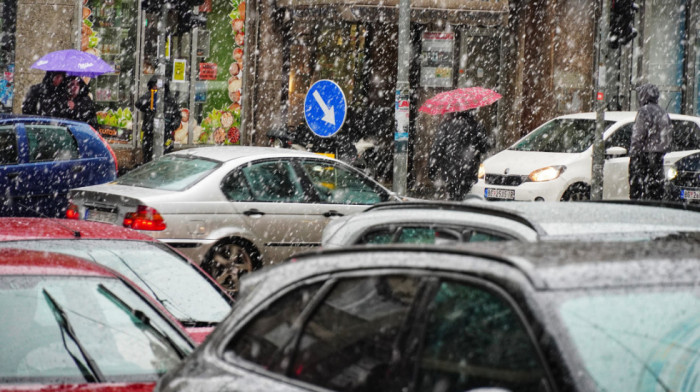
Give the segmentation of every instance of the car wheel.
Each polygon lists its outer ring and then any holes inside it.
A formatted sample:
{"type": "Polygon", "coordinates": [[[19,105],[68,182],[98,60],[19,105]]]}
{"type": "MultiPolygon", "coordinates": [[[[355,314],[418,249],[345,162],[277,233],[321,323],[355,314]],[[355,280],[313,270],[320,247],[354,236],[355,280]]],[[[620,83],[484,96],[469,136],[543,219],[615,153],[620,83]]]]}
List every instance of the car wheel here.
{"type": "Polygon", "coordinates": [[[240,279],[243,275],[258,269],[259,263],[254,254],[243,244],[234,242],[218,243],[213,247],[208,258],[202,263],[201,267],[219,283],[223,287],[232,294],[238,293],[240,279]]]}
{"type": "Polygon", "coordinates": [[[582,183],[575,183],[566,190],[562,196],[561,201],[577,201],[590,200],[590,194],[591,190],[589,185],[582,183]]]}

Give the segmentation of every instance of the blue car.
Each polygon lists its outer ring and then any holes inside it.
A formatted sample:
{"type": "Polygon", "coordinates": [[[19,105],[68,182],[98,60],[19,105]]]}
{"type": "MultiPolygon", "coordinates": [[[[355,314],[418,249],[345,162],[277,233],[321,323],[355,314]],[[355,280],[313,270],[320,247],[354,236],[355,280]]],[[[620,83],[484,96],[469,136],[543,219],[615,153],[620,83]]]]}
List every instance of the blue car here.
{"type": "Polygon", "coordinates": [[[68,203],[67,194],[69,189],[79,187],[109,182],[116,179],[118,167],[115,153],[99,133],[86,123],[68,120],[35,116],[14,116],[0,117],[0,192],[0,216],[32,216],[63,217],[68,203]]]}

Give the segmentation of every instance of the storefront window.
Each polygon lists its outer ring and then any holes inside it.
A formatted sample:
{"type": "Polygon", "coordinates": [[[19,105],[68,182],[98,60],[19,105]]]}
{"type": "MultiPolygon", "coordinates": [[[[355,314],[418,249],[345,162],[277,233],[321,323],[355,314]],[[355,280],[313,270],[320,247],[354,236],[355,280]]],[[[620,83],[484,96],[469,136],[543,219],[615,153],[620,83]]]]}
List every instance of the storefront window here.
{"type": "Polygon", "coordinates": [[[225,145],[240,144],[241,102],[243,69],[245,8],[247,3],[243,0],[213,0],[211,10],[207,15],[206,29],[197,32],[196,62],[195,66],[194,107],[182,113],[187,122],[175,137],[176,145],[185,143],[185,135],[191,134],[191,143],[196,144],[212,144],[225,145]]]}
{"type": "Polygon", "coordinates": [[[135,84],[137,48],[138,5],[135,0],[86,0],[82,12],[83,16],[81,50],[97,55],[114,67],[115,72],[99,76],[90,82],[90,88],[96,107],[99,127],[98,131],[112,144],[133,144],[133,93],[135,84]]]}
{"type": "MultiPolygon", "coordinates": [[[[661,104],[665,106],[670,113],[681,113],[681,107],[684,61],[687,0],[646,0],[644,4],[644,69],[643,73],[646,77],[646,81],[657,85],[661,93],[661,104]]],[[[635,96],[632,104],[637,105],[635,96]]]]}
{"type": "Polygon", "coordinates": [[[3,0],[0,4],[0,113],[7,112],[11,112],[12,108],[14,92],[14,67],[15,43],[16,0],[3,0]]]}

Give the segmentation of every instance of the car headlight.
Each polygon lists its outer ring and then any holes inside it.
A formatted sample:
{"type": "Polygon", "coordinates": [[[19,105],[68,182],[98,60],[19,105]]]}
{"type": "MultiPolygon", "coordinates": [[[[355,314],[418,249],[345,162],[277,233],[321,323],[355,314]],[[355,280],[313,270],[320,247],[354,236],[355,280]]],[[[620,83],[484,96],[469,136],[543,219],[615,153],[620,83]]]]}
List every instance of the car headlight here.
{"type": "Polygon", "coordinates": [[[666,171],[665,175],[667,180],[672,180],[676,178],[678,174],[678,172],[676,168],[674,167],[669,167],[666,171]]]}
{"type": "Polygon", "coordinates": [[[564,166],[550,166],[538,169],[532,172],[528,176],[528,181],[539,182],[550,181],[557,178],[565,171],[566,167],[564,166]]]}
{"type": "Polygon", "coordinates": [[[478,171],[478,179],[483,179],[485,176],[485,167],[483,163],[481,164],[480,165],[478,171]]]}

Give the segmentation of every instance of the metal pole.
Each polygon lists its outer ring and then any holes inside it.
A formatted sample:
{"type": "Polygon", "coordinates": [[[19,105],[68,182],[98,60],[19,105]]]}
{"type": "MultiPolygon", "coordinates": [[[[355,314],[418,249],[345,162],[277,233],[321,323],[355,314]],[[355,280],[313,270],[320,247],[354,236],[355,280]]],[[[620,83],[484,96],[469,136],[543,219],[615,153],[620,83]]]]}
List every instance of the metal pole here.
{"type": "Polygon", "coordinates": [[[168,2],[163,1],[158,24],[158,55],[156,71],[157,80],[158,98],[156,102],[156,115],[154,121],[154,136],[153,157],[154,159],[162,156],[164,152],[164,133],[165,129],[164,116],[164,89],[165,77],[166,55],[165,56],[167,35],[166,28],[167,22],[168,2]]]}
{"type": "Polygon", "coordinates": [[[608,47],[607,40],[609,32],[609,28],[610,0],[602,0],[602,9],[600,13],[599,28],[599,33],[597,41],[598,51],[597,68],[595,73],[596,95],[595,105],[596,109],[596,125],[593,144],[592,169],[591,200],[601,200],[603,195],[604,142],[603,137],[605,124],[604,122],[606,95],[606,59],[608,55],[608,47]]]}
{"type": "Polygon", "coordinates": [[[407,189],[408,148],[409,126],[410,104],[410,91],[409,72],[411,61],[410,16],[410,0],[400,0],[399,6],[398,37],[398,62],[396,92],[395,112],[396,124],[394,151],[393,176],[393,190],[399,195],[406,195],[407,189]]]}

